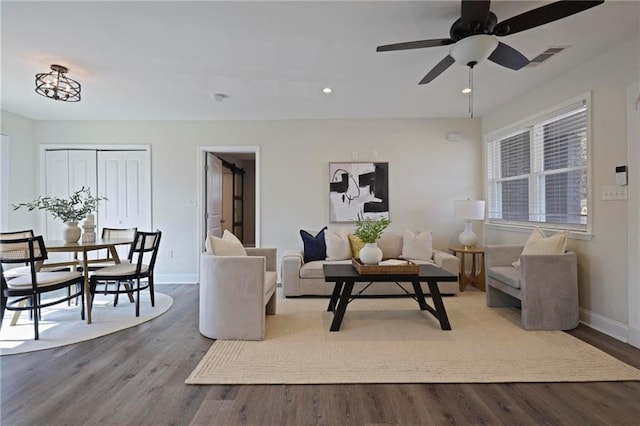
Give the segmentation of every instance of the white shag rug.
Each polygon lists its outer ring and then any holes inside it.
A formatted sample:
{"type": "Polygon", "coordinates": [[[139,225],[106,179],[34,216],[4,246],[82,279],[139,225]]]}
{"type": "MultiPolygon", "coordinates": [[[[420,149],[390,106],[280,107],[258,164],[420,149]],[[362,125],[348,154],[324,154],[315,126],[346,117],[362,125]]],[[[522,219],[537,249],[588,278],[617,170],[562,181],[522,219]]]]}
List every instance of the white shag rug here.
{"type": "Polygon", "coordinates": [[[277,315],[267,316],[265,341],[217,340],[196,368],[186,380],[186,384],[334,384],[357,383],[489,383],[512,382],[568,382],[640,380],[640,370],[626,364],[590,345],[561,331],[527,331],[521,328],[519,310],[508,308],[487,308],[483,292],[470,290],[453,297],[445,297],[444,301],[452,327],[452,331],[443,331],[435,318],[426,311],[421,311],[413,299],[358,299],[349,304],[340,331],[329,332],[333,314],[326,311],[328,300],[314,298],[278,299],[277,315]]]}
{"type": "Polygon", "coordinates": [[[10,355],[52,348],[94,339],[121,330],[138,325],[157,317],[167,311],[173,303],[173,299],[169,296],[155,291],[155,307],[151,307],[148,290],[141,293],[140,310],[140,317],[135,317],[135,304],[130,303],[126,295],[121,295],[117,306],[113,307],[113,295],[95,295],[92,313],[92,324],[87,324],[86,320],[80,320],[80,306],[68,306],[66,302],[43,309],[42,319],[39,323],[39,340],[34,340],[34,327],[27,311],[21,313],[18,323],[14,326],[9,326],[14,312],[6,310],[0,331],[0,355],[10,355]]]}

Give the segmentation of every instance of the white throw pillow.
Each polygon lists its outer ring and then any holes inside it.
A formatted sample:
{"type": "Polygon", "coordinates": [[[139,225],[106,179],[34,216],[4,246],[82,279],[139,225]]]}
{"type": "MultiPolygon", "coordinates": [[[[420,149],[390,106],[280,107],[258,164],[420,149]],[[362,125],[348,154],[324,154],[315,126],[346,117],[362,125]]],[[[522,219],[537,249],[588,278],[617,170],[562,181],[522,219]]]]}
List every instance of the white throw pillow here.
{"type": "MultiPolygon", "coordinates": [[[[528,254],[561,254],[565,252],[568,235],[568,231],[559,232],[549,237],[545,237],[544,233],[537,227],[536,227],[525,244],[521,255],[528,254]]],[[[515,267],[520,267],[520,260],[518,257],[518,260],[511,264],[515,267]]]]}
{"type": "Polygon", "coordinates": [[[402,257],[407,259],[426,260],[431,260],[433,255],[432,242],[432,235],[431,230],[420,232],[414,232],[410,230],[405,230],[403,237],[402,257]]]}
{"type": "Polygon", "coordinates": [[[339,260],[346,260],[351,259],[352,253],[347,231],[344,229],[336,233],[325,229],[326,260],[330,261],[339,260]]]}
{"type": "Polygon", "coordinates": [[[210,234],[208,236],[208,242],[211,249],[210,253],[221,256],[247,256],[246,250],[239,239],[233,234],[226,229],[223,234],[222,238],[217,237],[210,234]]]}

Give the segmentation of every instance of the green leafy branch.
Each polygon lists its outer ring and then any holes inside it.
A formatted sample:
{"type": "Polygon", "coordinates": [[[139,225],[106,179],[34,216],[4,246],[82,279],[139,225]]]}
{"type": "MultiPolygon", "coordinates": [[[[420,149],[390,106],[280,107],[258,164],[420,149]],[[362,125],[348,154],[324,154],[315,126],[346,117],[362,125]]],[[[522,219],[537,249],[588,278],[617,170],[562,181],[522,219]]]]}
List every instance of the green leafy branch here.
{"type": "Polygon", "coordinates": [[[377,219],[379,220],[366,219],[363,221],[358,221],[355,228],[354,235],[360,239],[364,243],[375,243],[381,236],[384,231],[390,223],[389,219],[383,218],[377,219]]]}
{"type": "Polygon", "coordinates": [[[70,222],[77,222],[83,219],[89,214],[95,210],[101,200],[108,200],[108,198],[92,196],[89,188],[83,187],[79,190],[75,191],[69,198],[63,198],[47,196],[41,196],[31,202],[16,204],[12,205],[13,209],[17,210],[24,207],[31,211],[35,209],[40,209],[49,212],[53,217],[58,219],[65,223],[70,222]]]}

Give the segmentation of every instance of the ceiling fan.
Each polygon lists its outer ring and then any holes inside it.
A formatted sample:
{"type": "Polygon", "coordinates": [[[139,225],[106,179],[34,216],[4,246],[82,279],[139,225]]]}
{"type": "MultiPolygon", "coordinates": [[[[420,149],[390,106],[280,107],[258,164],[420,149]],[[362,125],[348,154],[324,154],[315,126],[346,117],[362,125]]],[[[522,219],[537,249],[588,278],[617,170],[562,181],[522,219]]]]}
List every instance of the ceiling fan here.
{"type": "Polygon", "coordinates": [[[575,14],[604,3],[604,0],[586,1],[576,1],[568,0],[551,3],[523,13],[499,22],[496,15],[490,11],[490,0],[461,0],[461,17],[454,22],[450,29],[450,38],[445,38],[424,40],[407,42],[378,46],[376,51],[382,52],[452,45],[448,55],[426,74],[419,84],[427,84],[436,78],[456,61],[472,68],[480,61],[486,59],[512,70],[519,70],[530,62],[522,53],[506,44],[498,41],[496,37],[503,37],[549,23],[575,14]]]}

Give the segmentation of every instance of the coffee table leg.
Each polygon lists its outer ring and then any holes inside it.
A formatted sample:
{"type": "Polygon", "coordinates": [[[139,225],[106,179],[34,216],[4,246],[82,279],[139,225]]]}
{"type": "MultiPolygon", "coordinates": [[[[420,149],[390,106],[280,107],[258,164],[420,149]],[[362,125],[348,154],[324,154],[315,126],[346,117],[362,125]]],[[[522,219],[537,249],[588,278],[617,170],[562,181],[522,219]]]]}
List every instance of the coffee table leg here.
{"type": "Polygon", "coordinates": [[[436,281],[429,280],[428,284],[435,309],[438,315],[437,316],[440,322],[442,330],[451,330],[451,328],[443,301],[436,281]]]}
{"type": "Polygon", "coordinates": [[[354,281],[346,281],[343,288],[337,308],[334,313],[334,318],[330,327],[330,331],[339,331],[347,306],[349,302],[354,284],[354,281]]]}
{"type": "Polygon", "coordinates": [[[344,281],[337,281],[334,286],[334,287],[330,300],[327,310],[327,311],[331,312],[335,311],[335,307],[341,292],[344,281]]]}
{"type": "Polygon", "coordinates": [[[416,297],[418,303],[421,310],[429,310],[425,300],[425,296],[423,292],[419,281],[413,281],[412,283],[416,297]]]}

